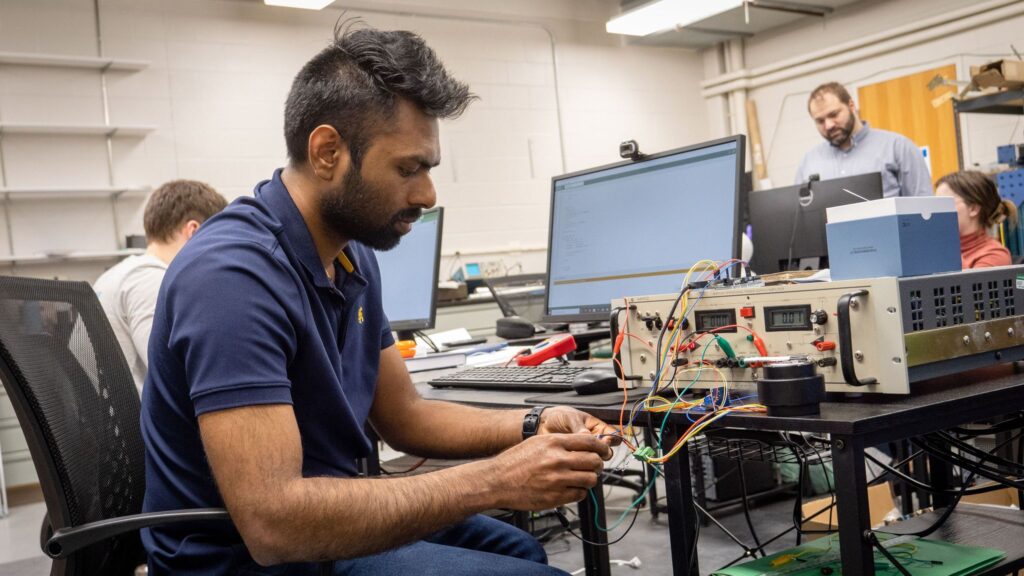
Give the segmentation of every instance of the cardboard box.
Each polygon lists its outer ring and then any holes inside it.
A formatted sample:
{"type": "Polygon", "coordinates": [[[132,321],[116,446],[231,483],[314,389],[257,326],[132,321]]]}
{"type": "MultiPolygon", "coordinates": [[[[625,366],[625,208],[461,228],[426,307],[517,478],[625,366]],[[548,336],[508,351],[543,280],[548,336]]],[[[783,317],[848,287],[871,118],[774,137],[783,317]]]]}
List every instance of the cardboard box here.
{"type": "Polygon", "coordinates": [[[1003,489],[981,494],[970,495],[966,495],[961,498],[962,502],[977,504],[984,504],[1002,506],[1014,506],[1020,509],[1020,504],[1018,491],[1008,487],[1003,489]]]}
{"type": "Polygon", "coordinates": [[[976,68],[971,66],[971,82],[982,90],[990,88],[1013,89],[1024,87],[1024,61],[1016,60],[999,60],[976,68]]]}
{"type": "Polygon", "coordinates": [[[832,281],[892,276],[905,277],[961,270],[960,243],[955,202],[952,197],[920,196],[916,197],[894,197],[830,208],[826,210],[827,219],[826,232],[832,281]]]}
{"type": "MultiPolygon", "coordinates": [[[[886,516],[896,507],[889,482],[868,487],[868,504],[871,526],[876,527],[883,524],[886,516]]],[[[837,509],[833,508],[831,512],[831,526],[829,526],[829,512],[827,511],[807,520],[802,523],[802,530],[838,530],[838,516],[837,509]]],[[[802,518],[806,519],[829,506],[831,502],[830,496],[803,503],[802,510],[802,518]]],[[[813,539],[821,536],[824,534],[811,534],[807,537],[813,539]]]]}

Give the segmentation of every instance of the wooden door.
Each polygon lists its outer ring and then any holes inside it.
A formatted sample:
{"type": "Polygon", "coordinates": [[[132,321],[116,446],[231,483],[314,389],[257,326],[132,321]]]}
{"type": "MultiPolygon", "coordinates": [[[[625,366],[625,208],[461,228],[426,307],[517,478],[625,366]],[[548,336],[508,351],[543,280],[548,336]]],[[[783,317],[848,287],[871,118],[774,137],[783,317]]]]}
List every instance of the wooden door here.
{"type": "Polygon", "coordinates": [[[955,63],[882,82],[859,87],[857,101],[862,119],[868,121],[871,127],[884,129],[902,134],[912,140],[920,147],[927,146],[933,183],[942,176],[958,169],[955,131],[951,99],[946,99],[937,108],[932,102],[947,92],[955,92],[955,86],[942,86],[930,91],[927,84],[938,74],[949,80],[956,80],[956,68],[955,63]]]}

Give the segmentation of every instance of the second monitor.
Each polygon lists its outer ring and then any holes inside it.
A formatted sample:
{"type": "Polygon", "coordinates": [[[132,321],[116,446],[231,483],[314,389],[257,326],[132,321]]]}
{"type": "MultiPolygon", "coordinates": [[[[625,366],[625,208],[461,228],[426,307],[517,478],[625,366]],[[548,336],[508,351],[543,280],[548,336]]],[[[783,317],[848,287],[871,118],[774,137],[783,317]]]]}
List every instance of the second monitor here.
{"type": "Polygon", "coordinates": [[[387,251],[378,251],[376,255],[380,271],[383,307],[392,329],[400,333],[400,339],[411,339],[411,331],[430,329],[434,327],[436,314],[436,299],[443,218],[443,208],[439,207],[424,212],[412,229],[395,248],[387,251]]]}
{"type": "Polygon", "coordinates": [[[798,270],[817,270],[829,267],[826,237],[826,208],[883,198],[881,173],[869,173],[860,175],[752,192],[748,200],[751,237],[754,249],[750,264],[752,269],[759,274],[798,270]]]}

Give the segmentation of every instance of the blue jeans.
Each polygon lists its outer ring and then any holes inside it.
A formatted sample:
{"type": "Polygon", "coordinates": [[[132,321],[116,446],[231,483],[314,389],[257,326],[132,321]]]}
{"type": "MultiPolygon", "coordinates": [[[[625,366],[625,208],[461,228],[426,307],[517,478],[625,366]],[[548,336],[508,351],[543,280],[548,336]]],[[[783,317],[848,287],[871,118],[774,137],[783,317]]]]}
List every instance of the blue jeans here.
{"type": "MultiPolygon", "coordinates": [[[[483,515],[476,515],[452,527],[438,532],[422,540],[397,549],[370,556],[335,562],[333,574],[337,576],[397,576],[401,575],[446,576],[567,576],[564,571],[548,566],[546,553],[538,541],[528,534],[508,524],[483,515]]],[[[255,565],[243,574],[266,576],[319,576],[319,565],[304,564],[263,568],[255,565]]]]}

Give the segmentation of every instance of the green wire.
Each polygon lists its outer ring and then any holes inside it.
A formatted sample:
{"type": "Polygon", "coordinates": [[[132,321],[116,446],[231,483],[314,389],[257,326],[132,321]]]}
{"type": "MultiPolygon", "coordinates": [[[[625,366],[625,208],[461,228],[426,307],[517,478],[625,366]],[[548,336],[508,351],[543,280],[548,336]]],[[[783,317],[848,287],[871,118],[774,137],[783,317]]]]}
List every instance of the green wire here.
{"type": "Polygon", "coordinates": [[[600,525],[599,514],[599,507],[597,499],[593,489],[588,490],[589,495],[594,505],[594,524],[597,529],[606,532],[611,532],[620,526],[628,516],[633,509],[641,504],[655,483],[657,478],[661,473],[655,466],[651,465],[651,469],[654,473],[651,480],[637,498],[619,516],[611,526],[603,527],[600,525]]]}

